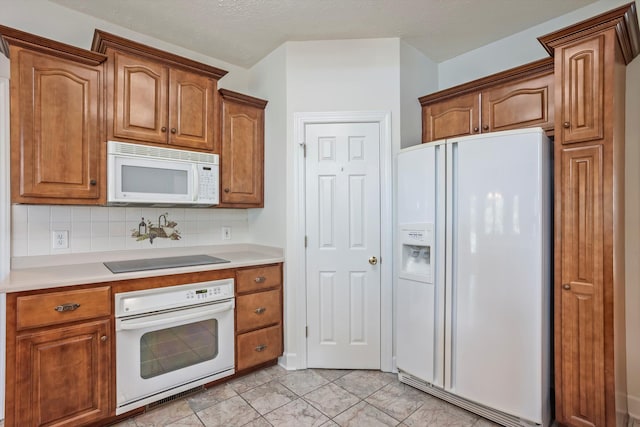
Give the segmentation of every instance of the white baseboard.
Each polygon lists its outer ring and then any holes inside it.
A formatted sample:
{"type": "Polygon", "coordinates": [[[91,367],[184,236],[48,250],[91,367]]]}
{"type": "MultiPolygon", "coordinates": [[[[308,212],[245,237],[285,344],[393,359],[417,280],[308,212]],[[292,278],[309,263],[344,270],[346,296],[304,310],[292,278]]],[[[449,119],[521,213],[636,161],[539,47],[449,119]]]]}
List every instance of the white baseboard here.
{"type": "Polygon", "coordinates": [[[278,360],[278,364],[284,368],[288,370],[297,370],[298,368],[297,360],[298,360],[296,353],[284,353],[278,360]]]}
{"type": "MultiPolygon", "coordinates": [[[[634,419],[636,423],[635,426],[640,427],[640,397],[639,397],[629,395],[627,396],[628,408],[629,417],[634,419]]],[[[631,426],[631,419],[630,424],[631,426]]]]}

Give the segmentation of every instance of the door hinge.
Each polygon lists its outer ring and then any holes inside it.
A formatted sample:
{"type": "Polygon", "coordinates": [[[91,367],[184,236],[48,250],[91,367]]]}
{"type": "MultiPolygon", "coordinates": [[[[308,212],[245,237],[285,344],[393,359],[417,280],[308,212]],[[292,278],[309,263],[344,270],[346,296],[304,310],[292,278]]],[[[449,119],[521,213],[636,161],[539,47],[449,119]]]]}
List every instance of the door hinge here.
{"type": "Polygon", "coordinates": [[[305,337],[308,338],[308,326],[305,326],[305,337]]]}
{"type": "Polygon", "coordinates": [[[302,143],[301,146],[303,149],[303,157],[307,158],[306,157],[306,143],[302,143]]]}
{"type": "Polygon", "coordinates": [[[307,248],[308,243],[308,239],[306,235],[304,238],[304,247],[307,248]]]}

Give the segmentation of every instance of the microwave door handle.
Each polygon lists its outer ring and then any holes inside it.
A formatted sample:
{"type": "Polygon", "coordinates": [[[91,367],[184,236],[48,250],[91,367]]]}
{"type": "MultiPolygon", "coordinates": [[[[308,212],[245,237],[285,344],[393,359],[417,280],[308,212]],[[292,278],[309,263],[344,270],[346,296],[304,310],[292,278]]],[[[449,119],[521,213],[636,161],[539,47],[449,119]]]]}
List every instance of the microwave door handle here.
{"type": "Polygon", "coordinates": [[[120,322],[120,330],[135,330],[164,324],[173,323],[178,321],[199,319],[197,318],[207,319],[213,314],[219,313],[230,310],[234,308],[234,302],[228,302],[221,304],[215,304],[214,308],[204,311],[199,311],[195,313],[191,313],[182,315],[177,314],[170,318],[166,318],[154,320],[134,319],[123,321],[120,322]]]}
{"type": "Polygon", "coordinates": [[[193,202],[197,201],[199,198],[199,188],[200,190],[199,181],[199,166],[197,163],[192,165],[193,177],[193,183],[194,181],[193,190],[194,188],[193,195],[193,202]]]}

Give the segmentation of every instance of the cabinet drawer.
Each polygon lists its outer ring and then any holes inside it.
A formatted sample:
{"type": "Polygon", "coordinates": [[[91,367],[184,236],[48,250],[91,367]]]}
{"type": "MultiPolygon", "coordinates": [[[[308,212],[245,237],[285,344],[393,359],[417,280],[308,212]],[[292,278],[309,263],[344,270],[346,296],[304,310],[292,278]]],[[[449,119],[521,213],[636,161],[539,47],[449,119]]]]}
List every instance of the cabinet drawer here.
{"type": "Polygon", "coordinates": [[[271,327],[243,334],[237,336],[237,372],[274,359],[282,354],[282,330],[280,325],[271,327]]]}
{"type": "Polygon", "coordinates": [[[110,286],[90,289],[74,290],[18,297],[16,303],[17,321],[17,329],[19,330],[68,322],[110,315],[111,310],[110,297],[110,286]]]}
{"type": "Polygon", "coordinates": [[[280,286],[282,281],[281,278],[281,270],[279,265],[275,266],[272,266],[242,270],[238,270],[236,274],[236,285],[238,293],[251,292],[280,286]]]}
{"type": "Polygon", "coordinates": [[[280,323],[281,317],[281,303],[280,290],[274,290],[239,296],[236,301],[237,323],[237,331],[240,332],[259,328],[276,323],[280,323]]]}

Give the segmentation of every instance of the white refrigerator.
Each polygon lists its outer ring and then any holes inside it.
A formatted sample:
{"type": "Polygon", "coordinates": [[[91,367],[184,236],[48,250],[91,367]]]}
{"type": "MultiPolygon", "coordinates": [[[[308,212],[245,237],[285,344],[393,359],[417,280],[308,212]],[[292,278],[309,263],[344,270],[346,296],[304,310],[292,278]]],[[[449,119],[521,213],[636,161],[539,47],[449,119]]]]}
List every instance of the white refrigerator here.
{"type": "Polygon", "coordinates": [[[396,362],[400,380],[504,425],[518,426],[550,423],[550,374],[551,210],[551,145],[541,128],[532,128],[444,140],[404,149],[397,156],[397,189],[396,209],[397,227],[396,260],[396,362]]]}

